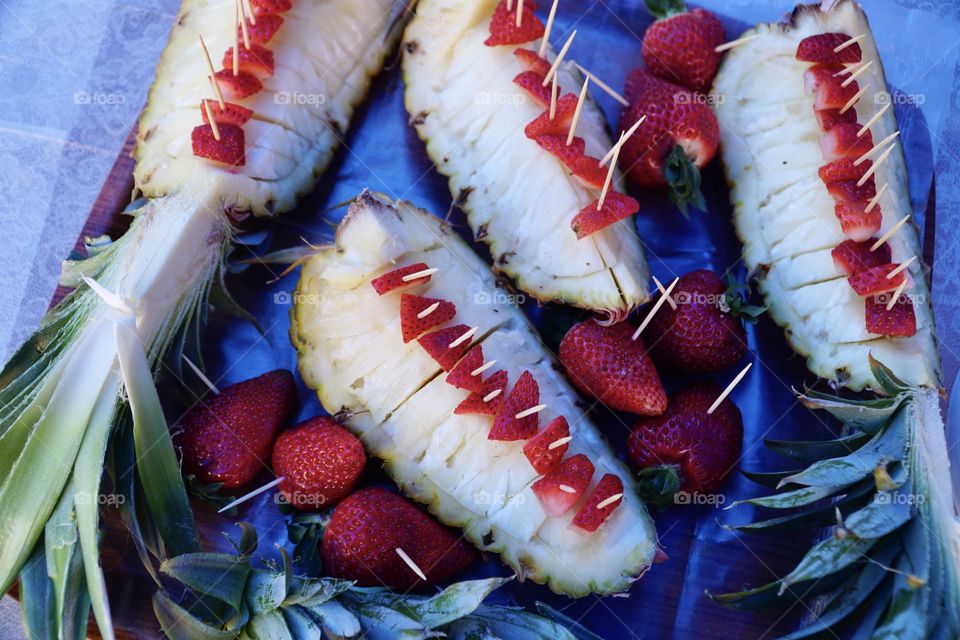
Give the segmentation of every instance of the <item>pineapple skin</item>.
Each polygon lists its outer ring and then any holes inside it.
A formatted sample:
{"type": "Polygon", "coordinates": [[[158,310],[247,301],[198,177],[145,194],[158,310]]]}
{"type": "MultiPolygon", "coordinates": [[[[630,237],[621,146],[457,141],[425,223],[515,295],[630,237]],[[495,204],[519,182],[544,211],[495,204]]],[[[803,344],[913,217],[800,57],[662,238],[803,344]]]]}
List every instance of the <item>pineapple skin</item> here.
{"type": "Polygon", "coordinates": [[[407,495],[425,504],[443,523],[463,528],[465,536],[481,549],[496,553],[520,576],[547,585],[556,592],[574,596],[623,591],[650,567],[656,548],[656,534],[627,467],[613,456],[606,442],[578,404],[577,395],[561,375],[527,319],[496,284],[488,268],[460,238],[435,217],[408,204],[365,193],[355,202],[338,230],[336,245],[320,251],[304,265],[291,314],[291,340],[298,350],[300,374],[330,413],[339,414],[407,495]],[[522,452],[522,442],[496,442],[485,439],[491,423],[489,417],[453,415],[453,408],[468,394],[445,383],[445,375],[415,341],[405,346],[401,341],[398,314],[399,295],[377,296],[368,281],[397,265],[422,261],[441,270],[415,293],[454,301],[459,312],[451,322],[479,326],[485,359],[496,359],[514,381],[525,368],[540,382],[541,401],[549,406],[541,415],[541,425],[561,413],[568,418],[574,438],[568,455],[585,452],[597,466],[593,484],[605,473],[616,473],[625,484],[625,501],[597,533],[587,537],[567,528],[577,508],[561,518],[547,518],[529,487],[538,478],[522,452]]]}
{"type": "MultiPolygon", "coordinates": [[[[784,23],[761,24],[744,34],[761,36],[730,51],[722,62],[711,93],[721,132],[721,150],[734,212],[735,228],[743,244],[743,258],[764,296],[772,318],[783,327],[793,349],[807,358],[807,368],[833,385],[856,390],[880,390],[869,363],[870,354],[911,385],[939,388],[940,370],[930,297],[916,227],[912,222],[903,226],[890,240],[894,263],[919,257],[909,268],[918,330],[911,338],[887,338],[866,333],[863,299],[848,294],[845,278],[834,268],[829,250],[845,239],[833,212],[833,203],[816,172],[823,162],[818,143],[820,132],[813,111],[813,97],[804,94],[802,73],[810,64],[795,60],[796,45],[806,36],[829,31],[869,35],[860,43],[864,62],[874,60],[873,66],[857,78],[861,87],[871,85],[856,106],[859,122],[866,122],[882,105],[888,86],[866,16],[855,1],[841,0],[830,12],[813,5],[799,5],[784,23]]],[[[894,152],[875,174],[877,185],[890,184],[879,203],[883,214],[881,236],[911,210],[903,151],[898,139],[894,152]]],[[[898,129],[892,108],[870,128],[876,142],[898,129]]]]}

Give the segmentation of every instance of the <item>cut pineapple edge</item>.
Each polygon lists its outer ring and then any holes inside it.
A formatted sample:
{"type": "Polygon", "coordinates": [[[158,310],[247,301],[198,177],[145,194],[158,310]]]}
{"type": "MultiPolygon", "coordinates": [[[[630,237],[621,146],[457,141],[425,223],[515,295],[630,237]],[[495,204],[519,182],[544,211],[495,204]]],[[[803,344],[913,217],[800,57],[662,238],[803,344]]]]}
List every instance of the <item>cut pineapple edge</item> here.
{"type": "MultiPolygon", "coordinates": [[[[914,302],[918,333],[908,338],[887,338],[866,332],[864,299],[856,294],[832,262],[831,249],[846,239],[834,214],[833,201],[817,173],[824,161],[818,143],[821,133],[813,108],[814,96],[805,95],[803,73],[812,64],[795,60],[798,43],[807,36],[830,32],[868,36],[860,41],[863,63],[874,63],[856,78],[861,88],[868,87],[856,106],[858,122],[867,123],[890,98],[882,65],[865,13],[854,0],[840,0],[828,11],[813,5],[799,5],[786,22],[759,25],[743,34],[758,36],[731,50],[721,64],[711,94],[720,126],[722,158],[729,184],[736,230],[743,243],[743,258],[766,300],[772,318],[784,328],[792,348],[806,357],[809,370],[836,385],[856,390],[879,389],[868,362],[870,353],[910,385],[940,387],[940,374],[932,310],[916,227],[912,222],[902,226],[889,240],[893,262],[902,263],[918,256],[908,270],[914,284],[906,292],[914,302]]],[[[875,173],[876,186],[890,185],[878,202],[882,212],[881,236],[912,211],[904,158],[898,137],[894,151],[875,173]]],[[[888,109],[870,129],[876,143],[898,130],[894,109],[888,109]]]]}
{"type": "MultiPolygon", "coordinates": [[[[649,299],[647,259],[631,218],[626,218],[579,241],[570,222],[580,210],[596,200],[598,193],[583,187],[556,158],[524,135],[524,127],[543,112],[512,79],[524,69],[513,54],[516,48],[538,49],[540,40],[521,45],[485,46],[496,0],[421,0],[403,36],[403,67],[406,107],[414,126],[437,170],[447,177],[455,202],[464,210],[475,237],[489,245],[495,268],[511,277],[523,291],[541,301],[554,301],[602,312],[618,320],[649,299]]],[[[576,134],[585,139],[587,155],[602,158],[612,145],[602,113],[592,100],[585,101],[576,134]]],[[[558,68],[558,95],[579,93],[583,79],[567,58],[558,68]]],[[[611,188],[619,189],[623,178],[618,174],[611,188]]],[[[545,57],[555,61],[555,55],[549,47],[545,57]]]]}
{"type": "Polygon", "coordinates": [[[529,321],[496,282],[488,266],[442,220],[409,204],[364,191],[351,206],[337,232],[335,244],[321,250],[303,265],[291,314],[291,339],[299,353],[299,370],[306,384],[315,389],[326,411],[344,416],[346,424],[362,439],[369,452],[383,460],[385,470],[408,496],[424,504],[444,523],[462,528],[465,536],[482,550],[497,553],[520,577],[546,584],[556,592],[574,596],[625,591],[651,564],[658,543],[652,521],[638,497],[631,472],[614,455],[566,380],[529,321]],[[540,401],[548,407],[540,413],[541,428],[558,415],[568,418],[572,439],[567,456],[585,453],[596,467],[589,489],[564,517],[548,518],[530,487],[539,478],[522,451],[523,441],[501,442],[488,440],[491,417],[453,414],[469,393],[448,384],[438,364],[416,342],[402,343],[398,292],[379,296],[370,283],[374,278],[399,267],[423,262],[438,270],[427,284],[418,284],[410,292],[454,302],[458,313],[446,326],[461,323],[479,328],[477,338],[487,360],[495,359],[512,384],[527,369],[539,383],[540,401]],[[606,472],[616,474],[624,483],[623,502],[592,535],[575,531],[569,524],[586,498],[606,472]]]}

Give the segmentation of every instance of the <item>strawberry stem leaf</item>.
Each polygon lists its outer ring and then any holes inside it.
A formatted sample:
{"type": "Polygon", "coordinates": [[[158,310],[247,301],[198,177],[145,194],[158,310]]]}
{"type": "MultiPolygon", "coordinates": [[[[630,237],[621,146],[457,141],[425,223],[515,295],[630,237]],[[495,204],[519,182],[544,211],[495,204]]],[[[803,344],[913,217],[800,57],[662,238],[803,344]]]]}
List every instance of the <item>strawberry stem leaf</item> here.
{"type": "Polygon", "coordinates": [[[654,17],[658,19],[664,19],[686,11],[686,6],[684,0],[645,0],[645,4],[647,8],[654,17]]]}
{"type": "Polygon", "coordinates": [[[660,511],[675,503],[674,497],[680,489],[681,483],[678,466],[670,464],[665,464],[645,468],[638,472],[639,495],[642,500],[654,506],[660,511]]]}
{"type": "Polygon", "coordinates": [[[763,313],[767,311],[767,306],[748,305],[743,292],[749,292],[750,288],[747,284],[738,282],[732,272],[728,271],[725,278],[728,287],[724,293],[721,307],[724,312],[731,314],[755,325],[763,313]]]}
{"type": "Polygon", "coordinates": [[[701,183],[701,177],[699,169],[688,157],[680,145],[675,145],[664,161],[664,175],[669,187],[669,197],[685,218],[689,219],[689,206],[704,212],[708,209],[700,189],[701,183]]]}

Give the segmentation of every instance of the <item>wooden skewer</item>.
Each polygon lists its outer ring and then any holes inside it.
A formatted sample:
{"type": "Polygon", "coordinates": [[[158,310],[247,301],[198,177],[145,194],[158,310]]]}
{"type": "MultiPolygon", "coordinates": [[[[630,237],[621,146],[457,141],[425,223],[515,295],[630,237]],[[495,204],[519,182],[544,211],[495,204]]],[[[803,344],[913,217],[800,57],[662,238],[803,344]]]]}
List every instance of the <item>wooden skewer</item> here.
{"type": "Polygon", "coordinates": [[[623,106],[629,106],[629,102],[622,96],[601,80],[581,65],[575,61],[571,63],[584,75],[623,106]]]}
{"type": "Polygon", "coordinates": [[[395,548],[395,552],[422,581],[426,582],[427,578],[423,571],[419,567],[401,547],[395,548]]]}
{"type": "Polygon", "coordinates": [[[873,59],[859,66],[853,73],[852,73],[841,83],[841,87],[845,87],[850,84],[873,64],[873,59]]]}
{"type": "Polygon", "coordinates": [[[856,104],[859,100],[870,87],[870,85],[868,84],[863,87],[840,109],[839,114],[843,114],[856,104]]]}
{"type": "Polygon", "coordinates": [[[432,313],[440,306],[440,302],[438,301],[432,304],[417,314],[417,319],[422,319],[426,317],[432,313]]]}
{"type": "Polygon", "coordinates": [[[471,376],[476,376],[481,374],[486,371],[492,367],[496,364],[497,360],[494,359],[485,363],[479,367],[471,371],[471,376]]]}
{"type": "Polygon", "coordinates": [[[654,276],[652,278],[656,286],[661,293],[661,295],[665,296],[672,309],[677,309],[677,303],[673,299],[666,291],[661,282],[654,276]]]}
{"type": "MultiPolygon", "coordinates": [[[[239,37],[238,30],[234,28],[234,43],[232,61],[233,65],[233,75],[236,77],[239,73],[239,37]]],[[[235,25],[241,22],[241,0],[235,0],[235,25]]]]}
{"type": "Polygon", "coordinates": [[[616,170],[620,149],[626,137],[626,131],[623,135],[622,133],[619,140],[615,146],[603,187],[597,204],[597,211],[601,210],[612,182],[613,175],[616,170]]]}
{"type": "Polygon", "coordinates": [[[572,441],[573,437],[571,436],[567,436],[558,439],[552,442],[548,446],[548,450],[553,450],[568,443],[572,441]]]}
{"type": "Polygon", "coordinates": [[[892,279],[898,275],[903,271],[909,267],[918,257],[914,255],[906,261],[901,264],[893,270],[887,275],[887,279],[892,279]]]}
{"type": "Polygon", "coordinates": [[[449,344],[448,348],[454,348],[458,346],[464,342],[468,340],[477,333],[479,327],[472,327],[459,337],[449,344]]]}
{"type": "Polygon", "coordinates": [[[545,87],[556,73],[560,65],[568,51],[578,31],[574,30],[569,37],[557,55],[542,84],[545,87]]]}
{"type": "Polygon", "coordinates": [[[866,34],[859,34],[861,35],[854,36],[834,48],[834,53],[838,53],[843,50],[862,40],[866,37],[866,34]]]}
{"type": "Polygon", "coordinates": [[[566,493],[575,494],[576,490],[572,487],[568,485],[564,484],[560,484],[558,488],[562,491],[566,493]]]}
{"type": "Polygon", "coordinates": [[[559,0],[554,0],[549,13],[540,47],[538,52],[540,57],[544,57],[549,41],[549,36],[551,32],[559,0]]]}
{"type": "Polygon", "coordinates": [[[213,134],[216,141],[220,141],[221,138],[219,128],[214,117],[214,115],[210,106],[209,101],[203,100],[204,108],[213,134]]]}
{"type": "Polygon", "coordinates": [[[581,90],[578,97],[578,101],[571,122],[566,141],[566,145],[569,146],[573,141],[583,105],[587,94],[588,85],[590,81],[589,77],[585,77],[581,90]]]}
{"type": "Polygon", "coordinates": [[[522,23],[522,19],[524,4],[524,0],[518,0],[517,4],[515,26],[520,29],[522,23]]]}
{"type": "Polygon", "coordinates": [[[283,475],[266,484],[232,501],[225,506],[219,509],[217,513],[222,513],[235,507],[242,503],[259,495],[280,484],[285,478],[283,475]]]}
{"type": "Polygon", "coordinates": [[[210,55],[203,39],[202,35],[198,35],[203,54],[205,58],[209,72],[209,78],[221,109],[225,108],[225,103],[220,89],[215,77],[216,73],[210,55]]]}
{"type": "Polygon", "coordinates": [[[501,394],[503,390],[501,387],[492,391],[482,398],[484,403],[488,402],[495,398],[501,394]]]}
{"type": "Polygon", "coordinates": [[[857,186],[863,186],[878,169],[889,156],[895,147],[896,146],[892,145],[882,154],[877,159],[858,181],[857,186]]]}
{"type": "Polygon", "coordinates": [[[511,11],[513,7],[512,0],[507,0],[507,6],[506,4],[507,11],[511,11]]]}
{"type": "Polygon", "coordinates": [[[910,216],[906,215],[885,233],[870,247],[870,251],[872,252],[876,250],[886,242],[906,223],[910,216]]]}
{"type": "Polygon", "coordinates": [[[886,112],[890,108],[892,103],[888,102],[857,131],[857,137],[860,137],[866,133],[886,112]]]}
{"type": "Polygon", "coordinates": [[[887,302],[886,309],[888,311],[892,310],[897,303],[899,299],[907,284],[907,280],[904,280],[891,295],[891,299],[887,302]]]}
{"type": "Polygon", "coordinates": [[[888,183],[885,183],[877,192],[873,199],[869,202],[864,210],[867,214],[874,208],[887,189],[888,187],[888,183]]]}
{"type": "Polygon", "coordinates": [[[679,278],[675,278],[673,282],[667,288],[661,298],[657,300],[653,307],[644,319],[641,324],[632,336],[631,340],[636,340],[649,323],[660,308],[663,305],[674,288],[679,281],[679,278]]]}
{"type": "Polygon", "coordinates": [[[860,165],[876,151],[884,146],[898,136],[900,132],[898,130],[888,136],[876,144],[869,150],[863,154],[853,163],[855,167],[860,165]]]}
{"type": "Polygon", "coordinates": [[[734,40],[727,42],[715,47],[715,52],[719,53],[736,47],[751,41],[761,36],[761,34],[750,34],[752,35],[743,36],[734,40]]]}
{"type": "Polygon", "coordinates": [[[215,394],[219,394],[220,392],[213,382],[209,380],[205,374],[185,355],[181,355],[183,359],[193,371],[210,390],[215,394]]]}
{"type": "Polygon", "coordinates": [[[596,509],[602,509],[618,501],[623,497],[623,493],[618,493],[608,497],[596,505],[596,509]]]}
{"type": "MultiPolygon", "coordinates": [[[[244,9],[243,0],[236,0],[237,5],[240,12],[240,15],[238,20],[242,34],[245,48],[249,50],[251,45],[248,31],[247,22],[246,20],[248,11],[244,9]]],[[[251,20],[252,25],[256,23],[251,20]]],[[[238,46],[239,42],[235,45],[238,46]]]]}
{"type": "Polygon", "coordinates": [[[519,420],[529,416],[540,412],[547,407],[543,404],[538,404],[537,406],[531,407],[520,412],[515,415],[515,419],[519,420]]]}
{"type": "Polygon", "coordinates": [[[557,74],[554,75],[551,81],[551,89],[550,94],[551,96],[549,112],[549,117],[551,121],[555,118],[557,101],[558,85],[557,74]]]}
{"type": "Polygon", "coordinates": [[[251,25],[256,26],[256,17],[254,13],[250,4],[250,0],[242,0],[242,5],[245,11],[245,17],[249,19],[251,25]]]}
{"type": "Polygon", "coordinates": [[[608,163],[615,153],[619,153],[619,149],[636,131],[639,127],[646,119],[646,115],[644,115],[629,129],[625,133],[600,161],[599,165],[604,166],[608,163]]]}
{"type": "Polygon", "coordinates": [[[439,268],[429,268],[417,272],[405,275],[400,279],[404,282],[408,282],[429,276],[437,272],[439,268]]]}
{"type": "Polygon", "coordinates": [[[730,393],[734,388],[743,378],[752,366],[752,362],[746,365],[742,371],[741,371],[718,397],[706,412],[711,415],[716,409],[730,393]]]}

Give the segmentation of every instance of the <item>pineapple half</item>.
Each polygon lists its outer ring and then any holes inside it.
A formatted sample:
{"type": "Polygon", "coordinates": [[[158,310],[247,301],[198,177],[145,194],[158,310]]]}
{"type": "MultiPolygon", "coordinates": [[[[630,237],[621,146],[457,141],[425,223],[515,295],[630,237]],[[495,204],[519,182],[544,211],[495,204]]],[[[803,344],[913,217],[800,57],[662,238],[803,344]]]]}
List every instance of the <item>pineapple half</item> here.
{"type": "MultiPolygon", "coordinates": [[[[918,332],[910,338],[883,338],[865,331],[863,298],[857,295],[833,263],[831,250],[845,239],[834,213],[834,204],[817,173],[823,162],[818,142],[821,132],[813,110],[814,98],[804,93],[803,73],[811,64],[795,60],[797,45],[804,37],[825,32],[871,34],[865,15],[854,1],[842,0],[827,12],[812,5],[800,5],[787,23],[761,24],[744,34],[759,37],[731,50],[723,61],[713,87],[715,109],[720,126],[722,156],[729,185],[736,229],[743,243],[743,258],[763,293],[773,319],[783,327],[794,349],[806,357],[808,366],[816,375],[851,389],[880,389],[869,364],[869,353],[895,371],[906,383],[935,387],[939,382],[939,367],[925,269],[919,259],[910,266],[918,332]]],[[[893,153],[875,174],[876,185],[890,185],[878,203],[884,215],[880,235],[912,212],[903,153],[898,139],[893,153]]],[[[856,81],[868,89],[856,105],[859,123],[867,122],[890,99],[882,65],[872,37],[860,42],[864,63],[874,62],[856,81]]],[[[889,240],[893,262],[900,263],[922,254],[914,225],[906,224],[889,240]]],[[[890,109],[870,129],[876,142],[898,130],[894,111],[890,109]]]]}
{"type": "Polygon", "coordinates": [[[338,230],[335,245],[322,249],[304,264],[291,313],[291,338],[299,353],[299,368],[304,381],[316,390],[323,405],[329,412],[343,415],[371,453],[384,460],[386,470],[408,496],[425,503],[442,522],[463,528],[466,537],[483,550],[498,553],[518,575],[548,585],[555,591],[571,595],[623,591],[649,567],[657,547],[653,524],[637,495],[630,471],[614,456],[529,322],[466,243],[439,219],[407,203],[364,192],[353,204],[338,230]],[[458,314],[451,322],[481,327],[477,336],[487,360],[495,359],[513,382],[528,369],[540,384],[541,402],[549,407],[541,414],[541,425],[562,414],[569,420],[572,440],[568,454],[586,453],[596,467],[593,484],[606,473],[616,473],[624,483],[624,501],[596,533],[584,536],[568,528],[576,508],[562,518],[548,518],[530,488],[538,476],[522,452],[522,442],[488,441],[491,418],[452,413],[468,393],[449,385],[436,362],[416,342],[402,343],[397,295],[378,296],[369,281],[399,265],[421,262],[439,269],[421,294],[454,302],[458,314]]]}
{"type": "MultiPolygon", "coordinates": [[[[422,0],[403,37],[405,101],[412,123],[439,172],[447,176],[456,204],[464,209],[475,237],[489,245],[495,269],[512,277],[521,289],[540,301],[555,301],[602,312],[618,319],[648,299],[646,258],[631,219],[623,220],[579,241],[569,225],[574,216],[598,196],[572,177],[560,161],[524,135],[524,127],[542,112],[512,80],[523,69],[513,54],[515,46],[484,46],[496,0],[422,0]]],[[[589,99],[583,108],[577,134],[586,140],[586,154],[601,158],[611,146],[602,113],[589,99]]],[[[559,93],[578,93],[583,79],[567,62],[559,66],[559,93]]]]}

